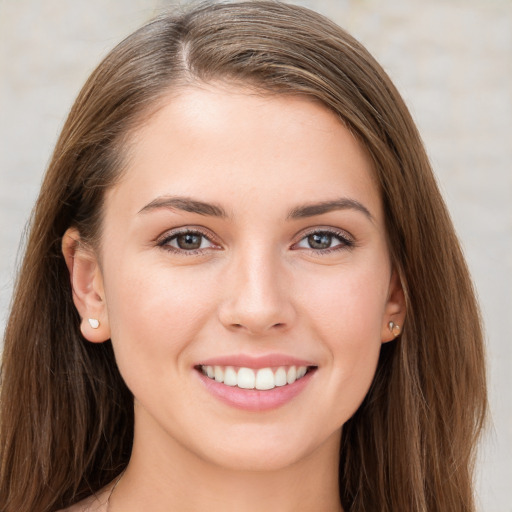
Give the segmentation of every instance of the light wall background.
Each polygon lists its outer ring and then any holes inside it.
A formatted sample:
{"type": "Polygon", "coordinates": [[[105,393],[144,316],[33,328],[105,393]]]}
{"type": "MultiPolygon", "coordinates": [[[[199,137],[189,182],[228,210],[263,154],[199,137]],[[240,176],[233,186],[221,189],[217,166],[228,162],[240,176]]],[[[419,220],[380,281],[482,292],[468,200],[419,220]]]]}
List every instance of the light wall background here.
{"type": "MultiPolygon", "coordinates": [[[[487,334],[492,423],[483,442],[478,467],[478,491],[481,512],[512,512],[512,458],[512,0],[304,0],[299,2],[331,17],[364,43],[386,69],[405,98],[418,124],[463,245],[480,298],[487,334]]],[[[103,55],[122,38],[172,2],[157,0],[0,0],[0,335],[4,330],[17,260],[17,248],[57,136],[74,98],[85,80],[103,55]]]]}

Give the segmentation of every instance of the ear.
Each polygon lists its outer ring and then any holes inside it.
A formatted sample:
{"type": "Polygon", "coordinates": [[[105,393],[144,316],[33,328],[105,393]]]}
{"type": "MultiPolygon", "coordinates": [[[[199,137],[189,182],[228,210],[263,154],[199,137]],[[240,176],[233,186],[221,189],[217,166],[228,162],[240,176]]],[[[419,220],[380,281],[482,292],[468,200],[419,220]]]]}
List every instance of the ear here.
{"type": "Polygon", "coordinates": [[[81,323],[80,327],[82,334],[88,341],[96,343],[104,342],[110,338],[110,331],[101,270],[95,252],[81,242],[78,230],[70,227],[65,233],[62,240],[62,250],[70,276],[74,304],[81,318],[81,323]]]}
{"type": "Polygon", "coordinates": [[[388,296],[383,317],[383,324],[381,330],[381,341],[384,343],[394,340],[401,332],[404,324],[406,313],[406,304],[404,291],[398,273],[394,270],[393,270],[390,281],[388,296]],[[389,322],[393,322],[394,326],[392,329],[389,322]]]}

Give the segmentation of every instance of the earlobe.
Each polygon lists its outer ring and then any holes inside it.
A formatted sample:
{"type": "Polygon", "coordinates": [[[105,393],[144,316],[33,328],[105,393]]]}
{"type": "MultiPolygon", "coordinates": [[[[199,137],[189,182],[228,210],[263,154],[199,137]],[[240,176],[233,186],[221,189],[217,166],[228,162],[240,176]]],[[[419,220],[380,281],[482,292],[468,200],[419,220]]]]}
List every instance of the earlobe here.
{"type": "Polygon", "coordinates": [[[398,337],[402,332],[406,314],[406,303],[404,290],[398,273],[394,270],[391,277],[387,301],[383,318],[383,323],[381,333],[381,341],[384,343],[391,341],[398,337]]]}
{"type": "Polygon", "coordinates": [[[75,228],[69,228],[64,235],[62,241],[62,250],[70,276],[70,281],[74,303],[81,318],[80,328],[83,336],[89,341],[97,343],[103,342],[110,338],[110,332],[101,270],[96,255],[93,250],[81,243],[80,234],[75,228]]]}

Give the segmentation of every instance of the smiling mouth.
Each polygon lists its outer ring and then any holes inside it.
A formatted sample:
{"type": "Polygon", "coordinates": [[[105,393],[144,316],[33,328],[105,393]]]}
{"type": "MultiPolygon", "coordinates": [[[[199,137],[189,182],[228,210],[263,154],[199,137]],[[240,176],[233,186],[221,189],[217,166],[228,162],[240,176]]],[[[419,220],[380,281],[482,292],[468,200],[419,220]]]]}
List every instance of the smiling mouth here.
{"type": "Polygon", "coordinates": [[[243,389],[270,390],[276,387],[283,387],[292,384],[303,377],[308,373],[316,369],[316,366],[298,366],[292,365],[288,366],[270,367],[255,369],[245,367],[200,365],[195,368],[210,379],[227,386],[236,387],[243,389]]]}

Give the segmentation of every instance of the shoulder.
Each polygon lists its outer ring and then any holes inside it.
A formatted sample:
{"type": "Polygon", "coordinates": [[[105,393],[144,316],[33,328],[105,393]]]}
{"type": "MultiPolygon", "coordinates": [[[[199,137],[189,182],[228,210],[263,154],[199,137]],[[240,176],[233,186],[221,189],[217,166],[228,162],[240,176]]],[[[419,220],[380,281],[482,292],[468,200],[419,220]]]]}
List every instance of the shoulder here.
{"type": "Polygon", "coordinates": [[[56,512],[107,512],[107,505],[108,497],[110,493],[110,484],[107,488],[103,489],[96,494],[89,497],[65,509],[56,512]]]}

